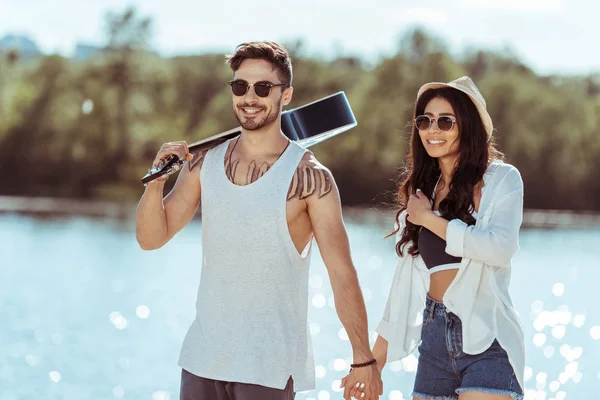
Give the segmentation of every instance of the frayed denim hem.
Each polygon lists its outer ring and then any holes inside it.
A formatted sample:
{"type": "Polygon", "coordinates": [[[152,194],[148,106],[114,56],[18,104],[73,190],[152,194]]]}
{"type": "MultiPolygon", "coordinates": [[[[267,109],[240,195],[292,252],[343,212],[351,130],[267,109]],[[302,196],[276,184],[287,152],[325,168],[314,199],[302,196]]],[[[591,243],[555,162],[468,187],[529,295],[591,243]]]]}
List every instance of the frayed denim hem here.
{"type": "Polygon", "coordinates": [[[413,391],[411,395],[414,398],[426,400],[458,400],[458,396],[436,396],[425,394],[420,393],[413,391]]]}
{"type": "Polygon", "coordinates": [[[519,394],[513,391],[507,390],[493,389],[478,387],[469,387],[467,388],[460,388],[456,389],[456,394],[466,391],[472,391],[479,392],[509,396],[513,400],[524,400],[524,395],[519,394]]]}

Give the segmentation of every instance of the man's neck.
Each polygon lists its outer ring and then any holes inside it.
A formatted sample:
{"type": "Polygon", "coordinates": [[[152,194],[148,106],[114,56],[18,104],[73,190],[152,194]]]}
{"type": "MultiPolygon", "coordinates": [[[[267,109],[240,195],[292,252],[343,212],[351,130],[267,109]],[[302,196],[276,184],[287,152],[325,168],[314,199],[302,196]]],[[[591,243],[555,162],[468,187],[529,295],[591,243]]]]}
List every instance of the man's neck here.
{"type": "Polygon", "coordinates": [[[272,126],[265,130],[248,131],[243,128],[239,139],[239,143],[236,145],[236,149],[246,156],[260,156],[272,154],[279,154],[287,145],[289,140],[283,133],[280,128],[280,124],[273,124],[272,126]]]}

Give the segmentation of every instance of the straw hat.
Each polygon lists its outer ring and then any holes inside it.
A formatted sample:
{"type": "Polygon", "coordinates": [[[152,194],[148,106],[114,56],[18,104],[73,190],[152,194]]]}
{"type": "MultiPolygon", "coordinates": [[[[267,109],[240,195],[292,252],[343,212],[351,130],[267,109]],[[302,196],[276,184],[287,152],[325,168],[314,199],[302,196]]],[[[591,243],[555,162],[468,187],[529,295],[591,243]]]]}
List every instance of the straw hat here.
{"type": "Polygon", "coordinates": [[[478,110],[488,136],[488,140],[491,138],[493,130],[493,125],[491,117],[487,111],[486,107],[486,103],[483,97],[474,83],[467,75],[447,83],[435,82],[426,83],[418,90],[417,101],[424,92],[430,89],[449,87],[456,89],[468,95],[475,105],[478,110]]]}

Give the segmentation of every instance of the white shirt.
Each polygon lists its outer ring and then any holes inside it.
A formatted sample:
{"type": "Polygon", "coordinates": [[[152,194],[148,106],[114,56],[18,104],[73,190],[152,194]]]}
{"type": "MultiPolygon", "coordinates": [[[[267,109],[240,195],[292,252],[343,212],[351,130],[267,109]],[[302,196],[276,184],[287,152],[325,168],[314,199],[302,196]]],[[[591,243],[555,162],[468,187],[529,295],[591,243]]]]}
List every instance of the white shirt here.
{"type": "MultiPolygon", "coordinates": [[[[488,166],[483,178],[484,184],[476,224],[472,227],[458,219],[450,220],[446,232],[446,252],[453,256],[462,257],[458,273],[444,295],[443,302],[447,309],[458,316],[462,322],[463,334],[463,351],[468,354],[479,354],[485,351],[496,338],[508,355],[509,361],[522,388],[525,364],[524,334],[521,322],[513,307],[508,289],[511,271],[511,258],[519,250],[518,240],[523,214],[523,184],[519,171],[511,165],[496,160],[488,166]]],[[[404,248],[404,256],[399,258],[383,317],[376,330],[378,334],[388,341],[388,362],[402,359],[414,351],[421,339],[422,313],[429,288],[429,272],[420,255],[414,258],[408,254],[409,242],[404,248]]],[[[395,240],[399,241],[406,224],[406,210],[398,217],[399,230],[395,240]]]]}

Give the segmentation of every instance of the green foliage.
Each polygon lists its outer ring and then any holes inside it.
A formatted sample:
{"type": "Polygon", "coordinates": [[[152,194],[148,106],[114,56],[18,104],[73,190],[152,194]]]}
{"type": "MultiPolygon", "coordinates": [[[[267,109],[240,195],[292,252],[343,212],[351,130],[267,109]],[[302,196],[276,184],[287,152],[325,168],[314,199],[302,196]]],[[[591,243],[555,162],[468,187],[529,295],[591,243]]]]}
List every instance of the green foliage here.
{"type": "MultiPolygon", "coordinates": [[[[135,200],[143,189],[139,181],[163,142],[178,140],[195,141],[235,127],[237,123],[231,109],[231,95],[226,82],[232,77],[221,53],[164,59],[148,51],[153,22],[129,10],[122,14],[108,14],[107,19],[107,43],[104,52],[84,62],[71,61],[57,56],[47,56],[31,62],[20,61],[14,54],[4,54],[0,60],[0,166],[3,176],[0,194],[135,200]]],[[[289,109],[342,90],[346,92],[359,124],[356,128],[311,149],[322,162],[332,170],[346,204],[393,203],[397,173],[406,153],[410,130],[408,126],[418,88],[428,81],[449,81],[465,74],[473,77],[486,99],[496,128],[495,137],[508,161],[519,168],[526,184],[526,207],[600,210],[600,171],[597,167],[600,147],[596,132],[600,122],[600,77],[539,77],[508,52],[498,53],[470,49],[461,57],[450,55],[442,43],[419,29],[400,39],[398,53],[369,67],[357,58],[340,58],[330,61],[301,56],[302,41],[291,45],[294,56],[294,97],[289,109]]]]}

